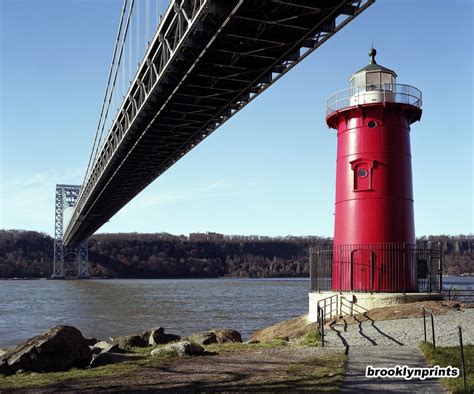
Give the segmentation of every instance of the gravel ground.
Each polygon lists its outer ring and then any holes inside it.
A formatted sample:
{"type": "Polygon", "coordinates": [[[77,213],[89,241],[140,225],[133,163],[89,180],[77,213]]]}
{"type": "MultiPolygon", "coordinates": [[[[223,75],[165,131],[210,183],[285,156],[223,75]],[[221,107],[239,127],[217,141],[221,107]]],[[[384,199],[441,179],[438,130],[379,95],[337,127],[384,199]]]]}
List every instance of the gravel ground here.
{"type": "MultiPolygon", "coordinates": [[[[326,346],[335,347],[378,345],[389,346],[416,346],[424,339],[423,328],[423,318],[408,318],[404,319],[378,321],[366,320],[356,324],[343,325],[343,321],[333,325],[325,327],[325,334],[326,346]]],[[[443,315],[434,315],[436,344],[440,346],[455,346],[459,344],[459,339],[457,326],[460,325],[463,329],[463,342],[466,344],[474,344],[474,309],[461,310],[451,311],[443,315]]],[[[431,335],[431,321],[429,317],[427,319],[427,333],[428,341],[432,342],[431,335]]]]}

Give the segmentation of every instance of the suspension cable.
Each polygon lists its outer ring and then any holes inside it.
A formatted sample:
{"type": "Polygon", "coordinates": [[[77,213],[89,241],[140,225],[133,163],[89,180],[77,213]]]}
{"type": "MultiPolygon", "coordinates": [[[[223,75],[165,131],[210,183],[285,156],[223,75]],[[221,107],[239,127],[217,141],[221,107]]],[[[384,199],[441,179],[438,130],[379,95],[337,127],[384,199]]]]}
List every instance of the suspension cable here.
{"type": "Polygon", "coordinates": [[[98,157],[100,144],[104,129],[106,124],[106,120],[109,112],[111,102],[113,97],[115,97],[113,93],[115,89],[118,74],[119,70],[121,64],[126,40],[130,24],[131,17],[135,0],[131,0],[129,9],[129,13],[121,42],[119,55],[118,60],[113,79],[112,87],[108,102],[106,111],[100,132],[99,137],[99,142],[97,146],[96,153],[94,160],[94,164],[98,157]]]}
{"type": "Polygon", "coordinates": [[[99,119],[92,149],[88,164],[84,178],[83,182],[83,186],[87,178],[91,164],[93,160],[94,151],[96,147],[97,140],[106,102],[107,100],[110,84],[118,46],[118,44],[121,34],[127,3],[128,0],[124,0],[120,21],[115,41],[113,55],[109,70],[108,80],[107,83],[99,119]]]}
{"type": "Polygon", "coordinates": [[[136,57],[137,63],[139,66],[140,62],[140,55],[139,57],[140,51],[140,42],[139,38],[140,32],[140,4],[138,1],[137,6],[137,13],[136,11],[137,17],[137,23],[136,48],[136,57]]]}
{"type": "Polygon", "coordinates": [[[146,30],[145,43],[145,45],[147,49],[150,41],[150,0],[146,0],[146,30]]]}

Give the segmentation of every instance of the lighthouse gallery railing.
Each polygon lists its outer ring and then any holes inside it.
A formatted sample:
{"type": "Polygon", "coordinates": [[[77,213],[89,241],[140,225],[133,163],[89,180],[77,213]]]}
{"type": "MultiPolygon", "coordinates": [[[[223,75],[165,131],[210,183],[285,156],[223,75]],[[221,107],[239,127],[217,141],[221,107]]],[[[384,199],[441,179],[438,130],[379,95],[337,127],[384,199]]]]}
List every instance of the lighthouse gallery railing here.
{"type": "Polygon", "coordinates": [[[387,83],[383,84],[376,84],[360,85],[341,90],[331,95],[327,101],[327,115],[342,109],[357,105],[366,104],[373,102],[400,103],[414,106],[421,109],[422,107],[422,94],[420,90],[412,86],[403,84],[394,84],[387,83]]]}

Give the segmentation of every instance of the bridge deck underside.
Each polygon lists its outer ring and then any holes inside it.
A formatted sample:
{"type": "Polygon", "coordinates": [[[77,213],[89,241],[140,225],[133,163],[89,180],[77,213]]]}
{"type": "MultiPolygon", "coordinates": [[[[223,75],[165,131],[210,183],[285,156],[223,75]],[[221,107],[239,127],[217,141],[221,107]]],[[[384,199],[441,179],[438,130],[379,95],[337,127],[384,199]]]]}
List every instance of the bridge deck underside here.
{"type": "Polygon", "coordinates": [[[350,20],[360,11],[357,2],[328,0],[276,0],[230,1],[223,2],[212,1],[184,42],[161,80],[149,95],[104,169],[85,197],[73,221],[69,226],[64,239],[64,244],[77,244],[91,235],[134,197],[180,158],[275,80],[300,60],[302,51],[313,50],[319,45],[318,38],[332,35],[336,30],[336,18],[340,15],[348,15],[350,20]]]}

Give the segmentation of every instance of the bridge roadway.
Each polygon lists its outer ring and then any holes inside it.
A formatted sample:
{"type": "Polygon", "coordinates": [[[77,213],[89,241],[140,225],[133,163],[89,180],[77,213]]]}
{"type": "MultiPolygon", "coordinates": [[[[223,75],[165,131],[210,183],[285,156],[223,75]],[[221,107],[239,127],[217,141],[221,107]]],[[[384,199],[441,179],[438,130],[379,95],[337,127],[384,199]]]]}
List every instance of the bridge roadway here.
{"type": "Polygon", "coordinates": [[[141,64],[119,111],[101,148],[100,153],[85,181],[63,238],[64,246],[73,246],[83,242],[148,185],[212,132],[372,4],[375,0],[348,1],[342,0],[172,0],[141,64]]]}

